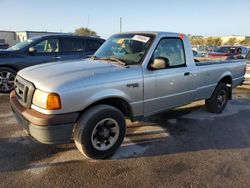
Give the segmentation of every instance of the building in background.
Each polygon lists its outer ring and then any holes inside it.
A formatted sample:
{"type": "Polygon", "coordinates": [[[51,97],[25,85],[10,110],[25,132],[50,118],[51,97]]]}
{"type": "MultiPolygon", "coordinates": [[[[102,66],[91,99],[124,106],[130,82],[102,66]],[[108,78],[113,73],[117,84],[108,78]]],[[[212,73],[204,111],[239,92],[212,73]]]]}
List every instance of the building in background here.
{"type": "Polygon", "coordinates": [[[38,31],[16,31],[18,32],[12,31],[0,31],[0,49],[4,49],[14,45],[19,42],[21,42],[28,39],[32,37],[38,36],[42,36],[52,34],[61,34],[60,32],[56,32],[38,31]]]}
{"type": "Polygon", "coordinates": [[[0,49],[5,49],[9,47],[9,45],[5,43],[5,40],[4,39],[0,39],[0,49]]]}
{"type": "Polygon", "coordinates": [[[33,37],[40,36],[48,35],[53,34],[60,34],[59,32],[55,32],[39,31],[18,31],[17,33],[16,31],[16,35],[19,42],[20,40],[20,42],[28,39],[33,37]]]}
{"type": "Polygon", "coordinates": [[[222,43],[225,44],[230,38],[234,38],[238,41],[242,41],[246,39],[250,39],[250,36],[235,35],[231,35],[229,36],[225,36],[219,37],[222,39],[222,43]]]}
{"type": "Polygon", "coordinates": [[[8,48],[10,46],[11,46],[15,45],[18,41],[16,36],[16,32],[10,31],[0,31],[0,47],[1,49],[8,48]]]}

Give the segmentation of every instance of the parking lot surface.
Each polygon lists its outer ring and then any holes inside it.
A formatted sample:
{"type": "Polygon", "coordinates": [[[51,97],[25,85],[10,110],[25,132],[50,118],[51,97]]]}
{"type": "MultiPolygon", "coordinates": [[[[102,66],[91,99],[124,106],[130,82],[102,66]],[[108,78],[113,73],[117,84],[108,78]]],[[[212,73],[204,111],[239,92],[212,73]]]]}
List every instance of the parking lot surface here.
{"type": "Polygon", "coordinates": [[[244,85],[234,90],[234,100],[230,101],[222,114],[212,114],[206,111],[203,100],[186,106],[150,117],[141,122],[128,123],[127,135],[121,148],[110,159],[97,161],[85,159],[72,144],[58,145],[43,145],[29,137],[19,128],[10,108],[8,95],[0,95],[0,187],[115,187],[250,187],[250,181],[250,99],[250,85],[244,85]]]}

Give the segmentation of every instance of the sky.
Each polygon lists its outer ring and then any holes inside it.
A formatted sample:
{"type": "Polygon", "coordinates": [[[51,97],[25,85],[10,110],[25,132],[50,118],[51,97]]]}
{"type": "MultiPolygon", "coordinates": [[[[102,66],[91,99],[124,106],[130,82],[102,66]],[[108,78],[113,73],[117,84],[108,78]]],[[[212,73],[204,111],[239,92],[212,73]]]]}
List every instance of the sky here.
{"type": "Polygon", "coordinates": [[[0,20],[0,30],[23,31],[29,30],[34,31],[72,32],[77,28],[82,27],[87,27],[92,30],[96,31],[99,36],[106,39],[111,35],[120,31],[120,18],[122,18],[122,32],[133,31],[163,31],[176,32],[194,35],[213,36],[238,35],[246,35],[250,36],[250,0],[158,0],[151,1],[147,0],[91,0],[87,1],[83,0],[0,0],[1,19],[0,20]]]}

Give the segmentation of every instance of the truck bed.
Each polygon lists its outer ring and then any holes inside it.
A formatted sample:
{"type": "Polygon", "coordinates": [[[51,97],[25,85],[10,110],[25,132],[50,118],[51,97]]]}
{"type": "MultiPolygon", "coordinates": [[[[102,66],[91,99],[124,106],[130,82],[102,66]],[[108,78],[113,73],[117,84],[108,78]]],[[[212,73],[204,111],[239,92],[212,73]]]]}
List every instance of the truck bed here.
{"type": "Polygon", "coordinates": [[[238,63],[242,61],[242,62],[245,60],[241,60],[237,59],[239,60],[231,60],[217,61],[205,61],[195,62],[196,66],[200,66],[213,65],[218,64],[233,63],[238,63]]]}

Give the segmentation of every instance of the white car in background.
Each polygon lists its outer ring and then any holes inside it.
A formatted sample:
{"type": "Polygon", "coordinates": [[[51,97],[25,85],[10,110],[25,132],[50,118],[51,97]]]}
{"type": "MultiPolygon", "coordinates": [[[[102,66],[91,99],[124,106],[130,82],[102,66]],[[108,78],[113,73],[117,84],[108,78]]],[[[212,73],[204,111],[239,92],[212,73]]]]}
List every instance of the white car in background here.
{"type": "Polygon", "coordinates": [[[244,75],[245,79],[245,83],[250,84],[250,51],[249,51],[246,57],[247,63],[245,77],[244,75]]]}

